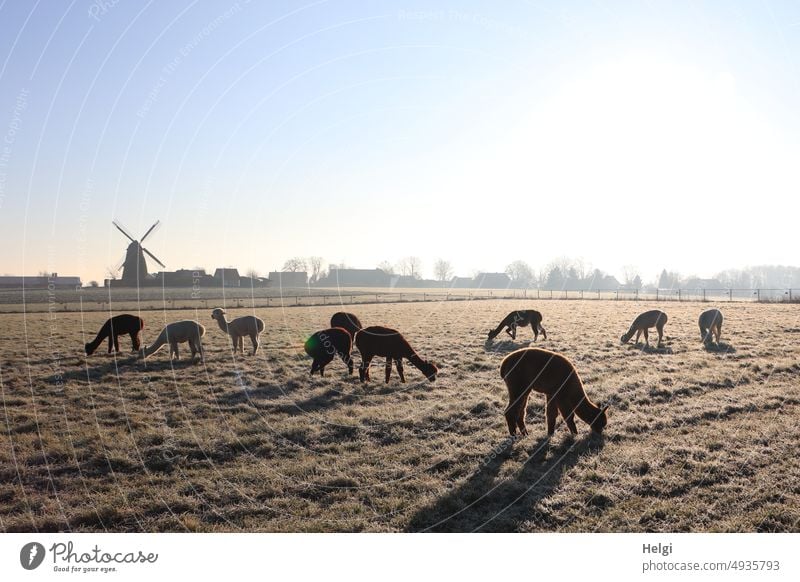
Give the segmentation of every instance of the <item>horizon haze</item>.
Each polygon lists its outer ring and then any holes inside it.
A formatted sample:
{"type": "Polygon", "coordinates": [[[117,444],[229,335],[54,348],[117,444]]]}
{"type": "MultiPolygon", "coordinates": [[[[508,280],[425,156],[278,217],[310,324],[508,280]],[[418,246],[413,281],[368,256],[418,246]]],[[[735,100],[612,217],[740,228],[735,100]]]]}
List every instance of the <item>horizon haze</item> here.
{"type": "Polygon", "coordinates": [[[408,256],[423,256],[426,278],[437,258],[449,260],[456,275],[503,270],[514,260],[524,260],[538,270],[559,257],[578,257],[621,279],[623,269],[634,265],[646,281],[666,269],[703,277],[751,265],[796,265],[795,204],[800,188],[796,162],[800,157],[800,4],[787,2],[666,5],[569,2],[550,7],[521,3],[500,7],[446,0],[433,3],[350,2],[194,3],[149,4],[80,1],[64,6],[5,2],[0,8],[0,211],[1,274],[32,275],[44,270],[99,281],[123,256],[128,242],[110,223],[116,218],[137,237],[158,219],[164,224],[145,245],[171,269],[232,266],[267,273],[294,256],[323,256],[327,262],[370,268],[408,256]]]}

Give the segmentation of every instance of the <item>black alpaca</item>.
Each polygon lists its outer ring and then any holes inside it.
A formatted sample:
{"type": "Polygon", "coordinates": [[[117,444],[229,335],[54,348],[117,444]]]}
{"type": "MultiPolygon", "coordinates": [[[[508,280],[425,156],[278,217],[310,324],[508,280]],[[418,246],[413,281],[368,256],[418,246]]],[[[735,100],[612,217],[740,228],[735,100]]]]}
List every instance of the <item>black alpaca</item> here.
{"type": "Polygon", "coordinates": [[[351,356],[352,346],[352,338],[348,331],[342,328],[335,327],[314,333],[304,344],[305,352],[313,358],[311,369],[311,376],[318,370],[323,377],[325,367],[338,355],[347,366],[349,375],[353,373],[354,367],[351,356]]]}
{"type": "Polygon", "coordinates": [[[144,320],[134,315],[126,314],[121,314],[108,319],[104,324],[93,341],[85,344],[85,351],[87,355],[92,355],[104,339],[108,338],[108,354],[114,351],[119,352],[119,346],[118,339],[120,335],[128,334],[131,338],[133,351],[138,351],[140,348],[140,332],[144,327],[144,320]]]}
{"type": "Polygon", "coordinates": [[[407,359],[426,376],[429,381],[434,382],[439,369],[435,364],[425,361],[417,354],[403,336],[397,330],[379,326],[372,326],[363,329],[356,334],[355,343],[362,356],[362,364],[359,370],[359,375],[362,382],[370,380],[369,369],[371,360],[376,356],[386,357],[385,378],[387,384],[390,378],[393,360],[396,366],[401,382],[405,382],[402,358],[407,359]]]}
{"type": "Polygon", "coordinates": [[[516,337],[517,327],[524,327],[530,325],[534,333],[534,341],[536,341],[540,332],[543,334],[544,339],[548,339],[545,329],[541,326],[542,314],[535,310],[520,310],[509,313],[494,330],[489,331],[487,340],[491,341],[505,328],[506,333],[515,341],[516,337]]]}
{"type": "Polygon", "coordinates": [[[331,318],[330,324],[332,328],[342,328],[348,331],[352,337],[355,337],[356,333],[363,328],[363,327],[358,317],[351,313],[343,312],[336,312],[331,318]]]}

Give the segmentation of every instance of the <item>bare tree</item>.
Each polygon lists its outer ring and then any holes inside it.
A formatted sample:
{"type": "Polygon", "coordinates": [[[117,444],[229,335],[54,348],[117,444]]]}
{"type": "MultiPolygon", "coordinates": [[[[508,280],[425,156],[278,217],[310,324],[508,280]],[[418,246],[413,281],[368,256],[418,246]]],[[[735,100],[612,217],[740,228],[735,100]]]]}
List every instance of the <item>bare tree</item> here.
{"type": "Polygon", "coordinates": [[[395,270],[393,264],[389,261],[383,261],[378,264],[377,268],[380,269],[387,274],[391,275],[395,274],[395,270]]]}
{"type": "Polygon", "coordinates": [[[95,288],[99,287],[99,285],[98,281],[94,280],[93,280],[89,282],[89,286],[93,288],[95,288]]]}
{"type": "Polygon", "coordinates": [[[286,261],[283,266],[283,271],[288,272],[297,272],[308,271],[306,262],[303,258],[299,257],[295,257],[286,261]]]}
{"type": "Polygon", "coordinates": [[[250,278],[252,279],[256,279],[260,276],[259,272],[255,269],[254,268],[250,268],[246,271],[245,275],[250,278]]]}
{"type": "Polygon", "coordinates": [[[422,264],[420,258],[415,256],[411,256],[401,259],[398,263],[398,268],[402,276],[408,276],[417,279],[421,278],[420,272],[421,274],[422,264]]]}
{"type": "Polygon", "coordinates": [[[317,256],[312,256],[308,258],[308,262],[311,270],[310,283],[316,283],[323,275],[323,266],[324,262],[322,258],[317,256]]]}
{"type": "Polygon", "coordinates": [[[114,266],[108,266],[106,269],[106,278],[112,280],[116,280],[118,276],[117,271],[114,266]]]}
{"type": "Polygon", "coordinates": [[[451,279],[453,274],[453,270],[450,262],[442,259],[440,259],[435,262],[434,267],[434,273],[437,280],[443,283],[443,284],[451,279]]]}
{"type": "Polygon", "coordinates": [[[512,283],[512,286],[519,288],[528,288],[534,282],[535,276],[532,268],[525,261],[517,260],[508,265],[505,271],[511,279],[512,283]]]}
{"type": "Polygon", "coordinates": [[[623,272],[624,284],[628,286],[633,286],[637,278],[639,279],[639,283],[641,284],[641,279],[639,273],[639,269],[635,266],[631,265],[627,265],[623,267],[623,272]]]}

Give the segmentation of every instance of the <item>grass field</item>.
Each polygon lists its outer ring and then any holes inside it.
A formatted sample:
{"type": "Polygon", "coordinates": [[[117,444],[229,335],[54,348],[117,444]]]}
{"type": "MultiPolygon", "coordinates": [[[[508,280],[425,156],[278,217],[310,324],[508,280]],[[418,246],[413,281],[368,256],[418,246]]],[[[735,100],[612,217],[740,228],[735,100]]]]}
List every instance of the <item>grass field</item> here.
{"type": "MultiPolygon", "coordinates": [[[[257,357],[232,357],[228,339],[204,310],[196,315],[206,327],[206,364],[168,363],[166,348],[145,362],[105,355],[105,344],[88,360],[81,349],[107,317],[101,313],[7,314],[0,316],[1,429],[0,434],[0,530],[7,531],[726,531],[800,531],[800,315],[795,304],[725,304],[722,348],[708,351],[700,344],[697,316],[709,303],[662,304],[668,315],[666,350],[648,351],[618,342],[636,313],[659,306],[648,302],[486,300],[478,302],[413,303],[357,306],[363,324],[382,324],[400,329],[421,355],[442,365],[439,379],[431,385],[412,366],[406,366],[407,384],[382,382],[382,365],[374,369],[371,384],[363,385],[337,360],[328,367],[325,378],[307,376],[311,365],[300,346],[309,333],[327,327],[333,307],[258,310],[268,329],[257,357]],[[540,308],[549,338],[536,344],[571,357],[595,403],[612,402],[604,438],[589,438],[587,426],[578,421],[579,436],[572,440],[561,422],[551,442],[544,441],[543,397],[532,397],[528,413],[529,437],[510,445],[502,412],[508,399],[498,371],[502,357],[532,340],[531,328],[520,330],[515,343],[501,339],[486,345],[486,331],[512,309],[540,308]]],[[[146,312],[145,342],[153,339],[165,322],[186,318],[192,312],[146,312]]]]}

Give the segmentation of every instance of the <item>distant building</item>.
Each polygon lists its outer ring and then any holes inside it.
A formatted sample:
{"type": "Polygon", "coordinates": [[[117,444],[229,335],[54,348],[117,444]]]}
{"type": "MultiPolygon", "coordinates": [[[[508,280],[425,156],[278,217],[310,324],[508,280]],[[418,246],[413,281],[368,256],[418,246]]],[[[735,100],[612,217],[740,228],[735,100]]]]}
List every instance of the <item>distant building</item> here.
{"type": "Polygon", "coordinates": [[[723,289],[725,286],[716,278],[707,279],[699,278],[690,278],[681,286],[687,289],[692,290],[723,289]]]}
{"type": "Polygon", "coordinates": [[[328,274],[317,282],[317,286],[328,287],[391,287],[394,276],[380,269],[357,269],[330,267],[328,274]]]}
{"type": "Polygon", "coordinates": [[[264,277],[258,277],[240,276],[240,287],[247,288],[259,288],[268,287],[270,283],[269,279],[264,277]]]}
{"type": "Polygon", "coordinates": [[[473,287],[483,289],[505,289],[509,288],[511,284],[511,280],[508,274],[504,273],[480,273],[473,279],[473,287]]]}
{"type": "Polygon", "coordinates": [[[218,286],[227,287],[239,287],[240,285],[241,278],[237,269],[233,268],[216,268],[214,275],[214,280],[218,286]]]}
{"type": "Polygon", "coordinates": [[[59,288],[63,289],[68,288],[74,289],[83,286],[80,277],[64,276],[59,276],[56,272],[48,276],[44,275],[36,276],[0,276],[0,288],[15,288],[38,289],[59,288]]]}
{"type": "Polygon", "coordinates": [[[451,280],[449,286],[454,289],[461,288],[473,288],[475,283],[474,278],[470,277],[460,277],[454,276],[451,280]]]}
{"type": "Polygon", "coordinates": [[[282,288],[293,288],[308,287],[308,274],[304,271],[292,272],[284,271],[282,272],[270,272],[268,277],[270,282],[270,286],[282,288]]]}

